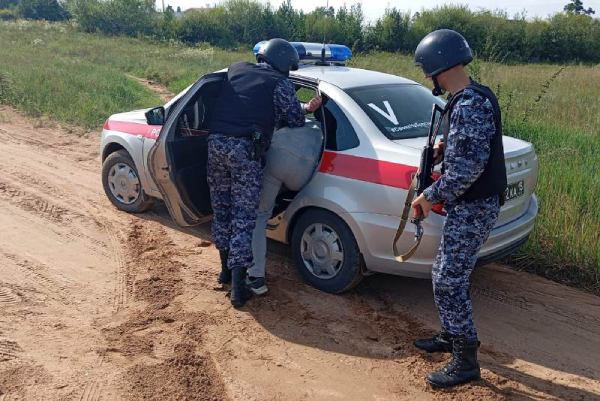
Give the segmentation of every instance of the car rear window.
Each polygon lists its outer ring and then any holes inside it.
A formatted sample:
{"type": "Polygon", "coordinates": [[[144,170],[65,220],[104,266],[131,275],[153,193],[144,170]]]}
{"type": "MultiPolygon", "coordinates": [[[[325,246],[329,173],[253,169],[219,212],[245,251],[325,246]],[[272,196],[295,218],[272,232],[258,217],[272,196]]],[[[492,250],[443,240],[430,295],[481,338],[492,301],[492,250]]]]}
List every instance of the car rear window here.
{"type": "Polygon", "coordinates": [[[444,107],[444,101],[432,94],[430,90],[418,84],[396,84],[394,85],[379,85],[351,88],[346,91],[359,105],[377,126],[383,134],[392,140],[427,136],[431,120],[432,107],[434,103],[444,107]]]}

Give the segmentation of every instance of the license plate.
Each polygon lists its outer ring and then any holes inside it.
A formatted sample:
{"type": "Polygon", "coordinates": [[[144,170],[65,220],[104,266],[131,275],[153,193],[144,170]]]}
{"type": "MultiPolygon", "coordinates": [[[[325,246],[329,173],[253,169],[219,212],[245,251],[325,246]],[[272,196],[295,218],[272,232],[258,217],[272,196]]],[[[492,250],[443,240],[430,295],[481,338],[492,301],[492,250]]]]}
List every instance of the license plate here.
{"type": "Polygon", "coordinates": [[[506,201],[509,201],[519,197],[523,195],[525,191],[524,183],[523,179],[519,181],[514,183],[509,184],[505,191],[505,197],[506,201]]]}

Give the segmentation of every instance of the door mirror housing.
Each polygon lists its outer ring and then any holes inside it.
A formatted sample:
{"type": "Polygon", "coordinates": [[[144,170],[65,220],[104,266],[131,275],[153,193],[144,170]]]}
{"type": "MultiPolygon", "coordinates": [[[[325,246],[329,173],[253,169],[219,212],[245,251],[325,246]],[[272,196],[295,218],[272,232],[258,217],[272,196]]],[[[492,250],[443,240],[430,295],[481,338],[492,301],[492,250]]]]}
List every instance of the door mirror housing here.
{"type": "Polygon", "coordinates": [[[162,106],[158,106],[160,107],[156,107],[149,110],[145,113],[146,120],[149,125],[164,125],[165,121],[165,108],[162,106]]]}

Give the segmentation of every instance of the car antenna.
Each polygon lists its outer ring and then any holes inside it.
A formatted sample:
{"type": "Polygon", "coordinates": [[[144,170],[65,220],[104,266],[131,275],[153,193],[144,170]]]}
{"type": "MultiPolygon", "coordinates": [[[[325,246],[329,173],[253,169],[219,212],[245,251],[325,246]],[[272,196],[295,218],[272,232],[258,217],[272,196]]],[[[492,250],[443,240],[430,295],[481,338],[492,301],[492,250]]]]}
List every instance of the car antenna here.
{"type": "MultiPolygon", "coordinates": [[[[320,65],[324,66],[328,64],[325,61],[325,56],[326,52],[325,48],[326,42],[326,30],[327,24],[324,24],[323,27],[324,28],[323,33],[323,44],[321,52],[321,59],[319,63],[316,64],[320,65]]],[[[325,13],[327,13],[329,8],[329,0],[327,0],[326,4],[325,13]]]]}

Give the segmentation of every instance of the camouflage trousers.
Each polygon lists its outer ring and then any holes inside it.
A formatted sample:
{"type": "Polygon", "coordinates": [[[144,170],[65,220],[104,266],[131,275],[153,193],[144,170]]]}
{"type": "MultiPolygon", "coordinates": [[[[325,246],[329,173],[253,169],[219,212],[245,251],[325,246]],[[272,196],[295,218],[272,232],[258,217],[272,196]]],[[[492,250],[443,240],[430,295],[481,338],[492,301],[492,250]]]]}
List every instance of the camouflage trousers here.
{"type": "Polygon", "coordinates": [[[470,287],[469,278],[475,266],[478,252],[487,239],[497,219],[499,212],[499,200],[497,195],[489,198],[466,202],[461,202],[446,208],[448,212],[444,226],[440,245],[432,271],[432,277],[434,297],[443,330],[453,335],[464,336],[472,341],[478,337],[473,321],[473,313],[470,295],[470,287]]]}
{"type": "Polygon", "coordinates": [[[232,137],[218,134],[211,134],[208,139],[208,182],[213,212],[212,237],[218,250],[229,250],[228,267],[232,269],[240,267],[248,268],[253,265],[252,236],[255,226],[256,216],[262,180],[262,170],[260,162],[251,159],[252,141],[247,138],[232,137]]]}

